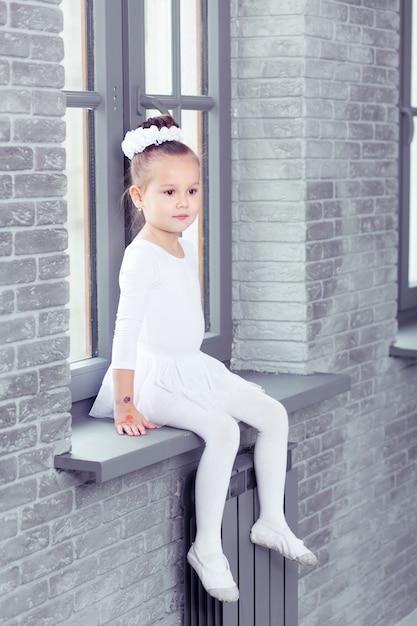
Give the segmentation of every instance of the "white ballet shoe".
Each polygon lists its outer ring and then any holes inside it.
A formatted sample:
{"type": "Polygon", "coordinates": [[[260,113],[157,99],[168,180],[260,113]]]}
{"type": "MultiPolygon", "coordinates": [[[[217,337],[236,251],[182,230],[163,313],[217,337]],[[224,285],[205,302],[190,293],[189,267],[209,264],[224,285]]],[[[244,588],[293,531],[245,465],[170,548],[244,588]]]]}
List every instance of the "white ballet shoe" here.
{"type": "Polygon", "coordinates": [[[236,602],[239,598],[239,591],[231,573],[228,561],[224,554],[220,554],[212,555],[202,558],[198,555],[193,543],[187,555],[187,560],[196,572],[205,590],[213,597],[223,602],[236,602]]]}
{"type": "Polygon", "coordinates": [[[317,564],[317,557],[304,545],[303,541],[295,536],[289,528],[281,532],[259,519],[251,529],[250,537],[252,542],[258,545],[272,549],[277,551],[285,557],[292,560],[296,561],[300,564],[312,566],[317,564]]]}

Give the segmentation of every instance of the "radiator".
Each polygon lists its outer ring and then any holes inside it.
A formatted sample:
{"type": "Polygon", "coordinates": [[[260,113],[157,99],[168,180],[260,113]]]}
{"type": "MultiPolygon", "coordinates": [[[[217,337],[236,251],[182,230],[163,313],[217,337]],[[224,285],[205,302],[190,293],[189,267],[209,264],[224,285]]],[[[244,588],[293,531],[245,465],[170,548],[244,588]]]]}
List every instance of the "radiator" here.
{"type": "MultiPolygon", "coordinates": [[[[185,560],[184,619],[184,626],[297,626],[297,595],[298,573],[296,564],[285,559],[275,552],[252,544],[249,538],[251,527],[258,517],[258,505],[256,483],[251,452],[244,452],[237,457],[231,478],[224,514],[222,528],[223,547],[240,592],[240,600],[236,603],[221,603],[207,594],[194,571],[185,560]]],[[[289,524],[296,532],[297,514],[297,472],[291,468],[290,453],[287,473],[285,503],[285,513],[289,524]]],[[[194,490],[195,471],[188,477],[185,493],[185,554],[195,535],[194,490]]]]}

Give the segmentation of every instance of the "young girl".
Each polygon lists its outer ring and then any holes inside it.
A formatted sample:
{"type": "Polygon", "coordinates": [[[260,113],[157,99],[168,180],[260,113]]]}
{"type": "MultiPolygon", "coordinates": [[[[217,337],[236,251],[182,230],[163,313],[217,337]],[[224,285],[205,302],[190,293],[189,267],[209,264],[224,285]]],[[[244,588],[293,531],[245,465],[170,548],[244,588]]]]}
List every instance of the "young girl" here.
{"type": "Polygon", "coordinates": [[[148,119],[139,129],[128,132],[122,144],[123,153],[131,160],[129,194],[137,210],[143,214],[145,225],[126,250],[120,272],[120,297],[113,344],[112,363],[90,414],[97,417],[114,416],[117,433],[134,436],[145,435],[147,430],[166,424],[195,432],[206,442],[196,475],[195,496],[197,533],[187,557],[208,593],[221,601],[238,601],[239,593],[222,549],[221,526],[224,506],[233,464],[239,445],[239,419],[258,430],[254,456],[261,515],[251,530],[251,542],[279,551],[284,557],[313,566],[318,560],[292,532],[286,522],[283,511],[284,486],[286,471],[288,424],[286,411],[280,403],[265,394],[263,390],[229,371],[222,363],[200,351],[204,330],[196,252],[192,244],[178,236],[197,218],[200,202],[200,165],[196,154],[182,142],[181,130],[169,115],[148,119]]]}

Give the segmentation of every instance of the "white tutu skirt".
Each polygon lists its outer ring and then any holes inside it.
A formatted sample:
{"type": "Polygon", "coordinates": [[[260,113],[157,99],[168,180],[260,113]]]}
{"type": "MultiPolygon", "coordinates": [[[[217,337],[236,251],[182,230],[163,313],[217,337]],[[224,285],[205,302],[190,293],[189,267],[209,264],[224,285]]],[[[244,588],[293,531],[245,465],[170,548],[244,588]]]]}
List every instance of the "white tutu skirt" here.
{"type": "MultiPolygon", "coordinates": [[[[239,393],[239,389],[250,387],[255,388],[264,393],[261,387],[244,379],[228,370],[220,361],[200,351],[191,353],[170,355],[148,351],[140,348],[134,378],[134,404],[147,420],[158,426],[168,425],[183,410],[184,403],[192,402],[209,411],[224,406],[222,399],[231,394],[239,393]]],[[[100,390],[90,412],[92,417],[114,417],[114,393],[111,366],[105,374],[100,390]]]]}

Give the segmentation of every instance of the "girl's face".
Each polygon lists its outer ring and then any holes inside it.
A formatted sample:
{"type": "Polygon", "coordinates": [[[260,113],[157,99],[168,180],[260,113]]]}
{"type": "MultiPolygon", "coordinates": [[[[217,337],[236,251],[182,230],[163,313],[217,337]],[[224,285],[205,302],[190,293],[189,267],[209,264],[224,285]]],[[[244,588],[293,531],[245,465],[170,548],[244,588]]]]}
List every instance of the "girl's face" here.
{"type": "Polygon", "coordinates": [[[178,235],[194,222],[198,214],[200,206],[200,169],[195,159],[191,154],[184,156],[164,156],[155,160],[151,165],[149,177],[145,185],[140,188],[134,185],[130,189],[130,193],[135,206],[142,209],[147,226],[155,232],[162,234],[172,233],[178,235]]]}

